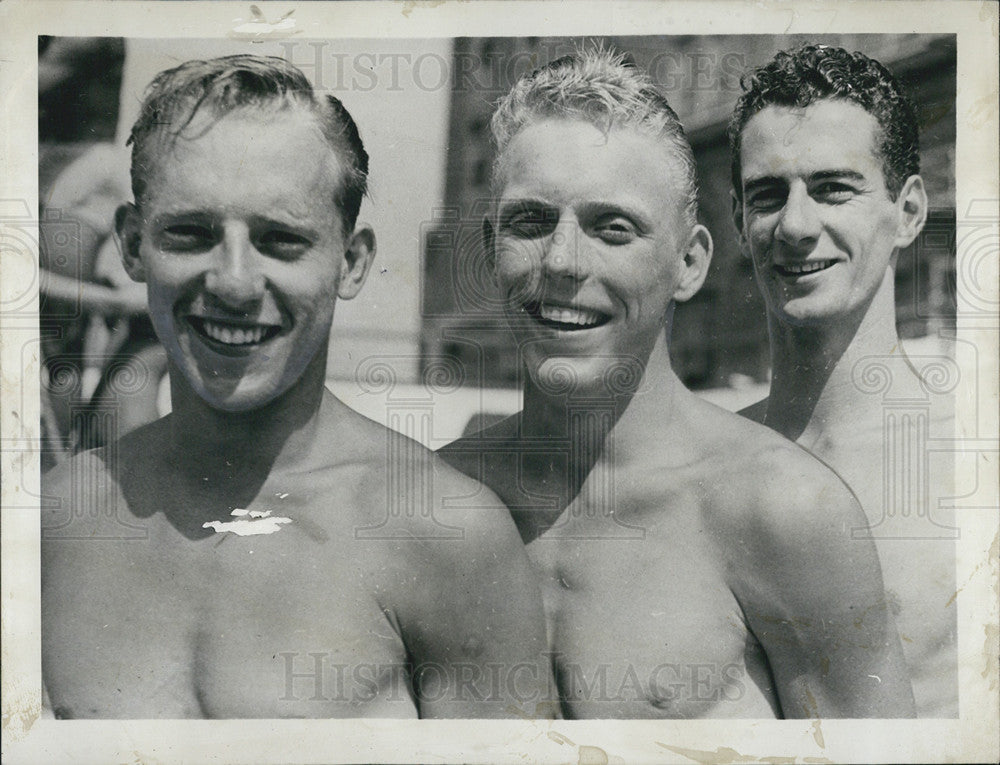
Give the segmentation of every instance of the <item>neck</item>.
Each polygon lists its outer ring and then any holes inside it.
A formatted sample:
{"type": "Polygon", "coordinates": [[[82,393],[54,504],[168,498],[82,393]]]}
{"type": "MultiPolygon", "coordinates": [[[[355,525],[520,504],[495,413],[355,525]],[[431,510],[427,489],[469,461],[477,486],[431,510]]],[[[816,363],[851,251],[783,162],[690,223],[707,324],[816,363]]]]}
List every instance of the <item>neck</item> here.
{"type": "Polygon", "coordinates": [[[650,423],[666,423],[672,415],[672,404],[676,391],[683,387],[671,367],[665,333],[660,337],[638,374],[626,381],[627,375],[608,386],[602,379],[586,391],[576,391],[571,395],[552,395],[542,390],[530,376],[526,384],[520,434],[525,439],[564,439],[569,441],[572,469],[578,475],[585,477],[595,462],[610,452],[609,445],[613,438],[615,461],[621,461],[637,450],[649,449],[650,423]]]}
{"type": "Polygon", "coordinates": [[[881,402],[879,397],[868,395],[861,391],[853,377],[857,362],[865,357],[902,355],[895,323],[895,303],[892,271],[888,270],[882,284],[872,301],[859,316],[838,320],[824,326],[795,326],[781,321],[769,312],[768,323],[771,351],[772,379],[764,423],[790,439],[808,445],[833,432],[854,432],[880,420],[881,402]]]}
{"type": "Polygon", "coordinates": [[[212,407],[194,392],[178,370],[171,368],[171,390],[173,409],[170,419],[170,451],[175,465],[190,472],[213,476],[230,476],[235,478],[299,463],[309,454],[314,442],[324,394],[326,354],[320,351],[310,363],[301,377],[286,391],[263,406],[245,411],[231,412],[212,407]]]}

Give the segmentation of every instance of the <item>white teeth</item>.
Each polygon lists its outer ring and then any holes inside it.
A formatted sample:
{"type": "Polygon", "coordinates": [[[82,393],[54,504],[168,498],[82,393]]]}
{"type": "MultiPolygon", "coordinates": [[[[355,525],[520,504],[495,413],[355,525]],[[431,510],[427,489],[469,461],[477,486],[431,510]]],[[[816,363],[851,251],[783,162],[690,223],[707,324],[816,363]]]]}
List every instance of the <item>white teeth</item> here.
{"type": "Polygon", "coordinates": [[[242,345],[260,342],[265,331],[263,327],[242,328],[231,329],[204,319],[203,326],[206,334],[213,339],[221,343],[231,345],[242,345]]]}
{"type": "Polygon", "coordinates": [[[788,264],[780,266],[782,270],[794,274],[807,274],[822,270],[833,264],[833,261],[827,260],[809,263],[805,263],[794,265],[788,264]]]}
{"type": "Polygon", "coordinates": [[[573,309],[542,305],[539,309],[539,315],[546,320],[567,324],[572,324],[585,327],[598,324],[601,320],[601,316],[595,312],[582,309],[573,309]]]}

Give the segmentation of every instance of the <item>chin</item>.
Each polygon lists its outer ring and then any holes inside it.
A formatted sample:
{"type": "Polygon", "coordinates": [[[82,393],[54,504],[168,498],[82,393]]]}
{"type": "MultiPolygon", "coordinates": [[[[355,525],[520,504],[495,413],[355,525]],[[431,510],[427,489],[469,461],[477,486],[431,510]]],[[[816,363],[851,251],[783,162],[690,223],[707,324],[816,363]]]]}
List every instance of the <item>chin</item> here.
{"type": "Polygon", "coordinates": [[[631,357],[601,356],[552,356],[533,364],[529,360],[529,369],[535,385],[544,393],[556,396],[565,395],[572,399],[584,399],[591,396],[602,397],[632,392],[642,376],[642,371],[631,357]]]}
{"type": "Polygon", "coordinates": [[[273,381],[254,380],[249,386],[246,378],[227,385],[217,379],[210,382],[200,379],[195,382],[194,389],[200,398],[213,409],[223,412],[234,414],[250,412],[264,408],[281,397],[290,386],[285,385],[280,381],[273,381]]]}
{"type": "Polygon", "coordinates": [[[782,323],[797,327],[820,327],[827,326],[833,323],[841,323],[847,320],[850,312],[824,307],[786,307],[774,313],[782,323]]]}

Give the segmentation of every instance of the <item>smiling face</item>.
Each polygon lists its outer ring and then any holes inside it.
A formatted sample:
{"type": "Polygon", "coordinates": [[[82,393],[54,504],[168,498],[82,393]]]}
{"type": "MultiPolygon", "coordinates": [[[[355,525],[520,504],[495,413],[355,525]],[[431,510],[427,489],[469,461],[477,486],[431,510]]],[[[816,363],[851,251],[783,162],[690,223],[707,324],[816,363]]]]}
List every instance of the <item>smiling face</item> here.
{"type": "Polygon", "coordinates": [[[293,387],[314,360],[322,367],[338,290],[342,297],[353,297],[364,278],[372,253],[342,229],[341,217],[334,202],[343,169],[311,116],[299,110],[268,113],[265,119],[244,111],[227,114],[193,139],[180,138],[156,163],[139,209],[130,207],[120,219],[119,232],[125,246],[125,264],[133,278],[147,283],[151,317],[173,367],[202,399],[220,410],[241,411],[257,408],[293,387]]]}
{"type": "Polygon", "coordinates": [[[508,314],[531,376],[542,386],[549,375],[561,376],[569,368],[578,385],[590,387],[618,364],[644,367],[657,341],[665,342],[665,325],[672,300],[691,297],[703,281],[712,245],[705,229],[684,222],[684,194],[679,171],[661,140],[628,128],[614,128],[607,134],[587,122],[559,117],[528,124],[508,143],[499,166],[501,188],[492,227],[497,276],[508,314]]]}
{"type": "Polygon", "coordinates": [[[741,135],[742,204],[735,209],[743,247],[751,257],[758,282],[771,315],[794,326],[828,322],[863,315],[881,286],[891,290],[893,251],[909,244],[918,232],[926,202],[918,175],[909,179],[895,202],[891,199],[884,180],[881,160],[877,153],[878,123],[857,104],[842,100],[822,100],[803,108],[767,106],[748,121],[741,135]],[[920,207],[916,229],[912,215],[914,206],[920,207]]]}

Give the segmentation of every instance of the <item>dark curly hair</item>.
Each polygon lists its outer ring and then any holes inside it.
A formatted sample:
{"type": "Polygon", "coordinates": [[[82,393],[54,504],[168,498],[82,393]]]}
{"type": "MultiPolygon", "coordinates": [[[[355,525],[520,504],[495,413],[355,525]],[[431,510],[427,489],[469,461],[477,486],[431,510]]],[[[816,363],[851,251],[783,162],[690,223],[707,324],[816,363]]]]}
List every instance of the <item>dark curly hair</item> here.
{"type": "Polygon", "coordinates": [[[345,166],[344,177],[334,202],[341,212],[346,234],[353,230],[367,186],[368,158],[354,120],[340,101],[329,94],[325,99],[317,98],[310,83],[298,68],[278,57],[247,55],[232,55],[208,60],[193,60],[158,74],[146,89],[139,116],[132,129],[128,144],[132,144],[131,182],[136,204],[140,204],[145,191],[148,174],[155,169],[156,160],[187,130],[199,112],[206,109],[216,120],[235,110],[249,107],[264,113],[269,110],[276,112],[292,108],[303,108],[313,113],[324,135],[345,166]]]}
{"type": "Polygon", "coordinates": [[[733,188],[738,198],[742,199],[740,167],[741,132],[754,115],[770,105],[803,108],[821,99],[841,99],[853,102],[873,116],[879,125],[878,150],[881,157],[885,183],[891,198],[895,200],[907,178],[919,173],[919,150],[917,121],[914,106],[892,74],[880,63],[858,52],[850,53],[843,48],[818,45],[804,45],[791,51],[781,51],[768,63],[744,75],[740,81],[744,92],[737,103],[729,125],[729,135],[732,163],[731,167],[733,188]]]}

